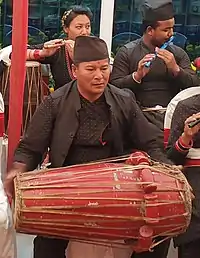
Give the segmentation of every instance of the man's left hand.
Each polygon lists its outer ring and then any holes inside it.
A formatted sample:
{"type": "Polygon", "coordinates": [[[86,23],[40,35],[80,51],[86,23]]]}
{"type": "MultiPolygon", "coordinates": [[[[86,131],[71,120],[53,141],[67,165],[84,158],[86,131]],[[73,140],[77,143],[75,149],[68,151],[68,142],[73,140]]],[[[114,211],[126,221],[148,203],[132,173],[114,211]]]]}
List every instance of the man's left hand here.
{"type": "Polygon", "coordinates": [[[173,53],[172,53],[165,49],[162,49],[156,48],[156,52],[158,57],[162,59],[165,63],[167,67],[175,76],[179,73],[180,69],[180,68],[177,64],[174,56],[173,53]]]}
{"type": "Polygon", "coordinates": [[[150,159],[147,153],[138,150],[137,152],[136,150],[134,151],[133,152],[126,161],[125,163],[128,165],[143,165],[141,164],[146,165],[150,165],[150,159]]]}

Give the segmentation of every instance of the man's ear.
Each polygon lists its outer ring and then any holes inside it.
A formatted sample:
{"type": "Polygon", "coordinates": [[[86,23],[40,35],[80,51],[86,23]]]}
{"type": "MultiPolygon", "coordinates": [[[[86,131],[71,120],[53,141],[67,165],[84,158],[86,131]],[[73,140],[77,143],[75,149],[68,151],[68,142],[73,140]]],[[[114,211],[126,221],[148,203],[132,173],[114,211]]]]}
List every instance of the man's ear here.
{"type": "Polygon", "coordinates": [[[73,64],[72,65],[72,73],[75,79],[76,77],[77,79],[77,66],[73,64]]]}
{"type": "Polygon", "coordinates": [[[148,35],[152,36],[154,29],[150,26],[148,26],[146,30],[146,31],[148,35]]]}

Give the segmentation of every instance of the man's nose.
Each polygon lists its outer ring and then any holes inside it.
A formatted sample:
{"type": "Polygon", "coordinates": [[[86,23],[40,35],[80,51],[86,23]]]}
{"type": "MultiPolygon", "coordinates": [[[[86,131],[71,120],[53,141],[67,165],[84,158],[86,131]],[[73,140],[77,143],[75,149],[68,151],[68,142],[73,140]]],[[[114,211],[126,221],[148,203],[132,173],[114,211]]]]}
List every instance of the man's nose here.
{"type": "Polygon", "coordinates": [[[103,77],[103,74],[101,70],[99,69],[98,68],[95,72],[95,78],[98,78],[99,79],[103,77]]]}

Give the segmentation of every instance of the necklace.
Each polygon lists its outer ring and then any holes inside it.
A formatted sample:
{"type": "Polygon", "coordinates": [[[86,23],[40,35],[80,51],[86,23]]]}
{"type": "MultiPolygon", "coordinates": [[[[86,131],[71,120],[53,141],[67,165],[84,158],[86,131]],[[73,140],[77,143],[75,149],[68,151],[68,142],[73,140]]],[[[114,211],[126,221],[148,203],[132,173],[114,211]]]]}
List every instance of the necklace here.
{"type": "Polygon", "coordinates": [[[66,58],[67,68],[69,75],[72,80],[76,79],[75,78],[73,75],[72,70],[70,64],[70,58],[66,45],[65,46],[65,50],[66,58]]]}

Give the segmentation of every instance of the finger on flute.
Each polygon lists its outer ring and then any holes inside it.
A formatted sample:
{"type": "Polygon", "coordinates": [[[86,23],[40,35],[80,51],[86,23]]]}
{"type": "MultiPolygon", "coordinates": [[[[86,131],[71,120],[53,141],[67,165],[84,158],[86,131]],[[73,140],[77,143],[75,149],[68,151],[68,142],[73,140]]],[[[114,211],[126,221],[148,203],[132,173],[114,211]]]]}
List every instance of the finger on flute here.
{"type": "Polygon", "coordinates": [[[188,125],[189,128],[192,128],[200,123],[200,118],[198,118],[195,120],[190,122],[188,125]]]}

